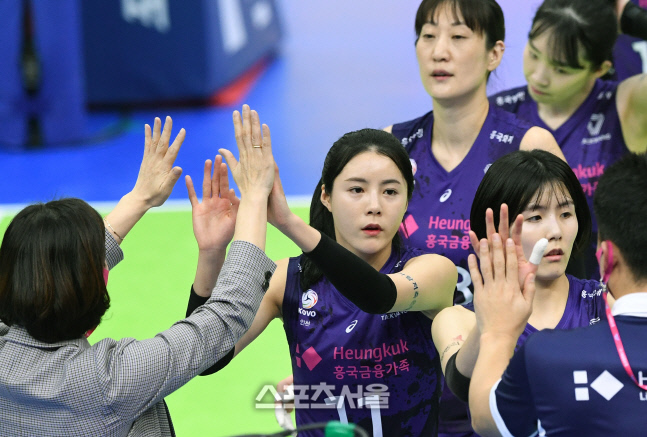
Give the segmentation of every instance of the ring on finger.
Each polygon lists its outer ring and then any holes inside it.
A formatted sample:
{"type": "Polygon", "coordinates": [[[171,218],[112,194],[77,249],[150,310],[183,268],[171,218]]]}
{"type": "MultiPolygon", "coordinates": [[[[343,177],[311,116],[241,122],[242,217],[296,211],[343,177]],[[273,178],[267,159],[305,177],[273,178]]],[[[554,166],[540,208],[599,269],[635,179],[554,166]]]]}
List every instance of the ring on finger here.
{"type": "Polygon", "coordinates": [[[253,148],[262,148],[262,145],[253,145],[253,148]]]}

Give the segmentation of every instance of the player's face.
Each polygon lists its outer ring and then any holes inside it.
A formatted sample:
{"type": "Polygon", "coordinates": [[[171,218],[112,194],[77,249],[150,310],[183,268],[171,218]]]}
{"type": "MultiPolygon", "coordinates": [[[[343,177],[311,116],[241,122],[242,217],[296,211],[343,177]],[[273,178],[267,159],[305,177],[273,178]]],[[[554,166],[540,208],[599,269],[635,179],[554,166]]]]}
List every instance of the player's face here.
{"type": "Polygon", "coordinates": [[[530,95],[538,103],[553,106],[557,108],[564,107],[569,107],[572,102],[578,102],[578,105],[588,96],[598,75],[591,68],[591,64],[580,56],[580,64],[583,68],[574,68],[560,64],[551,58],[548,46],[552,32],[548,30],[533,39],[528,41],[524,50],[523,59],[524,74],[527,82],[530,95]]]}
{"type": "Polygon", "coordinates": [[[459,99],[480,90],[485,96],[485,90],[488,72],[492,71],[498,66],[504,43],[498,42],[494,50],[487,50],[484,36],[471,30],[463,21],[462,16],[455,19],[451,10],[448,6],[442,6],[436,11],[436,16],[422,27],[419,39],[416,44],[416,53],[423,85],[430,96],[437,100],[446,100],[459,99]]]}
{"type": "Polygon", "coordinates": [[[522,232],[522,242],[524,253],[527,258],[531,255],[535,243],[542,238],[548,239],[548,245],[537,272],[537,280],[553,280],[563,275],[570,257],[575,239],[578,231],[578,223],[573,202],[566,189],[562,186],[547,186],[540,199],[534,198],[522,213],[524,218],[522,232]]]}
{"type": "Polygon", "coordinates": [[[322,192],[322,203],[331,211],[333,216],[337,242],[365,260],[383,255],[387,257],[390,253],[391,242],[399,227],[407,207],[407,184],[395,163],[389,157],[369,151],[357,155],[349,161],[334,181],[332,193],[322,192]]]}

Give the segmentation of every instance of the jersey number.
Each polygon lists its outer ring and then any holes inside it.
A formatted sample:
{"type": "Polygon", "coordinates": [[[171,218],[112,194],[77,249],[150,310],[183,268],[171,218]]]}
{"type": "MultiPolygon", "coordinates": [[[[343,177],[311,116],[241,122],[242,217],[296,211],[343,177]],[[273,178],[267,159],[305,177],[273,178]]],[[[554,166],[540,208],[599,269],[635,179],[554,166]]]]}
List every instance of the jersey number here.
{"type": "Polygon", "coordinates": [[[464,303],[470,303],[473,299],[473,294],[469,288],[472,282],[471,277],[468,271],[461,267],[457,265],[457,269],[460,276],[459,281],[456,286],[458,291],[463,294],[464,298],[464,303]]]}
{"type": "Polygon", "coordinates": [[[642,69],[643,73],[647,73],[647,41],[637,41],[631,44],[634,51],[638,53],[642,61],[642,69]]]}
{"type": "MultiPolygon", "coordinates": [[[[357,402],[358,407],[361,408],[365,406],[371,409],[371,416],[373,428],[373,437],[383,437],[380,409],[380,402],[379,395],[373,395],[358,399],[357,402]]],[[[344,403],[344,396],[340,396],[336,397],[331,397],[324,400],[327,405],[335,405],[338,413],[340,422],[344,424],[348,424],[348,420],[346,411],[346,407],[344,403]]]]}

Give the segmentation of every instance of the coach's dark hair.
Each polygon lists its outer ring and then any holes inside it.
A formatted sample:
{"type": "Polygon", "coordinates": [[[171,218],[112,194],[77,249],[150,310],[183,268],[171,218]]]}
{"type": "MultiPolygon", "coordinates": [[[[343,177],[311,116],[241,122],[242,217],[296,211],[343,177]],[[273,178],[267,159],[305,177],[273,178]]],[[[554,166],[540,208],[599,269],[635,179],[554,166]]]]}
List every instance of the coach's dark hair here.
{"type": "MultiPolygon", "coordinates": [[[[328,194],[332,196],[334,181],[351,159],[364,152],[373,152],[387,157],[393,161],[400,171],[407,185],[407,200],[410,200],[413,192],[414,182],[412,168],[408,154],[405,149],[393,135],[382,130],[368,128],[347,133],[334,143],[328,152],[323,165],[322,174],[315,190],[311,201],[309,218],[311,226],[330,237],[336,240],[333,215],[322,203],[321,198],[323,185],[328,194]]],[[[302,289],[306,290],[322,277],[322,271],[305,255],[303,259],[301,282],[302,289]]],[[[398,232],[393,236],[393,245],[395,250],[400,250],[402,243],[398,232]]]]}
{"type": "Polygon", "coordinates": [[[633,275],[636,282],[647,282],[647,227],[645,223],[647,216],[647,155],[630,153],[606,169],[600,178],[594,197],[594,208],[598,224],[599,239],[603,241],[608,239],[617,246],[633,275]]]}
{"type": "Polygon", "coordinates": [[[109,307],[110,302],[103,276],[103,269],[105,257],[105,229],[101,216],[85,202],[79,199],[68,198],[26,207],[13,218],[4,235],[0,251],[0,320],[10,326],[14,325],[24,327],[31,336],[38,340],[49,343],[79,338],[88,330],[96,327],[109,307]]]}
{"type": "Polygon", "coordinates": [[[578,232],[575,239],[573,253],[583,253],[589,242],[592,226],[590,212],[584,192],[575,174],[565,161],[546,151],[537,149],[530,151],[515,151],[496,160],[485,174],[476,192],[470,215],[470,226],[479,239],[486,238],[485,214],[488,207],[494,211],[494,222],[498,225],[500,206],[505,202],[508,206],[510,226],[519,214],[523,212],[530,203],[539,201],[547,190],[559,192],[572,199],[578,224],[578,232]]]}
{"type": "Polygon", "coordinates": [[[496,42],[505,40],[505,24],[503,11],[498,3],[494,0],[423,0],[418,8],[415,21],[416,43],[421,33],[422,27],[427,23],[434,19],[437,11],[441,6],[447,5],[450,9],[455,20],[462,16],[465,24],[473,31],[484,36],[486,41],[486,48],[489,50],[493,48],[496,42]]]}
{"type": "Polygon", "coordinates": [[[529,35],[530,42],[547,31],[552,32],[548,41],[548,56],[557,62],[573,68],[582,68],[580,61],[580,47],[582,50],[583,58],[591,63],[591,68],[596,71],[604,61],[611,61],[613,57],[613,50],[618,33],[617,18],[614,9],[608,0],[545,0],[536,12],[529,35]]]}

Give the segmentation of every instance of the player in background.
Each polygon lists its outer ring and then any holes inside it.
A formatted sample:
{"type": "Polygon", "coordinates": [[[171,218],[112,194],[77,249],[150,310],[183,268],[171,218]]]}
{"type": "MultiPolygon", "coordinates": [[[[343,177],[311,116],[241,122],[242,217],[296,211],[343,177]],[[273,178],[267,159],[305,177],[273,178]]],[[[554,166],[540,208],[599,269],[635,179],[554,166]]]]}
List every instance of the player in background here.
{"type": "MultiPolygon", "coordinates": [[[[467,262],[469,251],[470,208],[479,183],[489,167],[497,158],[513,151],[542,148],[562,157],[559,147],[547,131],[521,120],[489,103],[486,92],[488,77],[500,65],[505,48],[505,26],[503,13],[496,0],[423,0],[418,8],[415,20],[416,51],[421,81],[431,100],[433,110],[413,120],[395,124],[385,129],[397,137],[409,154],[414,170],[415,188],[401,227],[401,233],[408,245],[447,257],[453,261],[459,273],[454,302],[462,305],[471,301],[473,288],[467,262]]],[[[439,433],[441,437],[462,437],[472,435],[466,404],[457,400],[445,386],[441,401],[439,433]]]]}
{"type": "MultiPolygon", "coordinates": [[[[647,12],[627,0],[616,0],[616,12],[608,0],[547,0],[542,3],[533,20],[523,58],[524,72],[528,85],[499,93],[490,98],[491,102],[523,119],[552,133],[581,183],[588,200],[590,210],[593,211],[593,196],[599,179],[605,168],[630,151],[639,153],[647,150],[647,74],[643,73],[618,82],[602,80],[612,66],[613,49],[619,26],[623,33],[643,38],[647,37],[647,12]]],[[[598,273],[593,242],[585,254],[586,278],[592,278],[598,273]]],[[[597,232],[597,224],[593,216],[593,232],[597,232]]]]}
{"type": "Polygon", "coordinates": [[[482,280],[474,259],[470,264],[475,282],[479,284],[475,300],[479,328],[482,332],[479,355],[474,372],[469,396],[474,426],[484,436],[528,436],[533,435],[566,436],[642,436],[647,422],[644,412],[645,389],[644,368],[647,358],[644,342],[647,312],[647,229],[643,226],[647,203],[635,200],[647,198],[647,157],[643,154],[628,154],[602,174],[595,196],[595,211],[599,220],[598,255],[600,259],[600,275],[615,303],[606,306],[607,321],[573,330],[547,330],[535,334],[513,355],[515,340],[534,311],[534,280],[517,266],[513,243],[507,243],[504,251],[501,238],[494,242],[492,252],[484,241],[480,247],[482,280]]]}
{"type": "MultiPolygon", "coordinates": [[[[493,223],[499,223],[498,233],[504,242],[511,233],[519,256],[519,264],[525,273],[535,273],[535,291],[532,314],[517,341],[517,346],[522,345],[531,334],[543,329],[568,329],[597,323],[604,315],[604,302],[599,281],[578,279],[565,273],[567,264],[573,252],[582,251],[587,247],[591,228],[591,220],[585,195],[574,173],[565,162],[544,151],[535,150],[530,152],[520,151],[504,156],[495,162],[483,179],[476,194],[471,212],[472,228],[471,237],[476,253],[479,253],[479,239],[490,238],[496,231],[493,223]],[[544,256],[535,261],[536,267],[528,263],[534,245],[543,237],[548,241],[544,256]]],[[[470,379],[479,351],[480,334],[473,304],[444,309],[437,317],[432,327],[433,339],[438,349],[447,384],[457,396],[467,402],[470,379]]]]}

